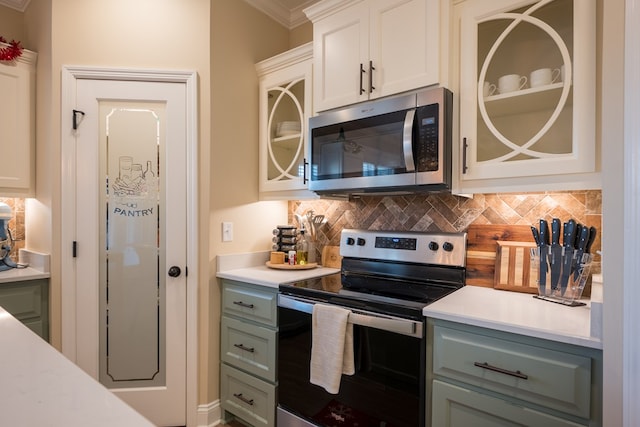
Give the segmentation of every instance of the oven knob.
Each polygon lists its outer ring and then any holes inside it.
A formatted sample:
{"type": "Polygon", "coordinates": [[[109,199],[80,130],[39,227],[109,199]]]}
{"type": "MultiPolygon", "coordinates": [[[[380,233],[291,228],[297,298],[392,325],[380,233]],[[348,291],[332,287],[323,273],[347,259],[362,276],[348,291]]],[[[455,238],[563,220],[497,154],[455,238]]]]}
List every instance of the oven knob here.
{"type": "Polygon", "coordinates": [[[448,252],[449,252],[453,251],[454,247],[453,244],[449,242],[445,242],[443,245],[443,249],[448,252]]]}
{"type": "Polygon", "coordinates": [[[357,245],[360,246],[364,246],[366,242],[365,243],[365,239],[361,238],[358,238],[357,241],[357,245]]]}
{"type": "Polygon", "coordinates": [[[433,251],[437,251],[439,247],[437,242],[432,241],[428,244],[428,248],[433,251]]]}
{"type": "Polygon", "coordinates": [[[355,241],[352,237],[348,237],[346,240],[346,244],[351,246],[354,245],[355,241]]]}

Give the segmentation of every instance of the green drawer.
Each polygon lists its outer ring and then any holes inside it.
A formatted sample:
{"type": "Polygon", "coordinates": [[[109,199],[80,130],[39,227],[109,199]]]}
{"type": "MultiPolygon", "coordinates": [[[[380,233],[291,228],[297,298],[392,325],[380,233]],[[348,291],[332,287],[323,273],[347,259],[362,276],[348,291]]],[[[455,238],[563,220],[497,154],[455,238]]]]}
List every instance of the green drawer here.
{"type": "Polygon", "coordinates": [[[221,327],[221,347],[222,361],[272,382],[276,382],[276,331],[271,329],[223,316],[221,327]]]}
{"type": "Polygon", "coordinates": [[[486,335],[468,333],[464,331],[436,325],[434,329],[434,341],[433,374],[461,381],[504,394],[508,396],[585,418],[590,418],[591,376],[591,358],[486,335]]]}
{"type": "Polygon", "coordinates": [[[0,305],[13,316],[24,324],[37,334],[46,340],[49,338],[48,307],[48,280],[44,279],[6,283],[0,283],[0,305]]]}
{"type": "Polygon", "coordinates": [[[277,289],[268,288],[230,281],[223,281],[222,304],[223,313],[234,315],[246,319],[276,327],[277,323],[277,289]]]}
{"type": "Polygon", "coordinates": [[[222,409],[244,420],[253,426],[271,427],[275,426],[276,390],[276,386],[256,378],[222,363],[221,370],[221,403],[222,409]]]}
{"type": "Polygon", "coordinates": [[[589,425],[567,420],[524,407],[515,405],[510,402],[460,387],[435,380],[433,384],[433,398],[432,425],[440,427],[494,427],[498,426],[529,427],[577,427],[589,425]]]}

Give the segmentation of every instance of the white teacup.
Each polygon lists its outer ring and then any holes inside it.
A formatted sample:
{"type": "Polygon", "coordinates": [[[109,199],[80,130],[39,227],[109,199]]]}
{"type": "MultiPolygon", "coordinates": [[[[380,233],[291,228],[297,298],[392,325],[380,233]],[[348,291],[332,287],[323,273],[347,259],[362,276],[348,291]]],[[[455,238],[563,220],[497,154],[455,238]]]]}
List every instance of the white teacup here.
{"type": "Polygon", "coordinates": [[[553,70],[549,68],[543,68],[534,71],[530,73],[530,77],[529,79],[531,87],[538,87],[542,86],[549,85],[556,82],[561,75],[561,70],[557,68],[553,70]]]}
{"type": "Polygon", "coordinates": [[[491,96],[495,94],[497,89],[495,84],[485,81],[483,85],[483,95],[484,97],[491,96]]]}
{"type": "Polygon", "coordinates": [[[526,86],[528,80],[526,76],[522,76],[515,74],[508,74],[510,75],[505,75],[499,78],[498,83],[498,89],[501,94],[516,91],[522,89],[526,86]]]}

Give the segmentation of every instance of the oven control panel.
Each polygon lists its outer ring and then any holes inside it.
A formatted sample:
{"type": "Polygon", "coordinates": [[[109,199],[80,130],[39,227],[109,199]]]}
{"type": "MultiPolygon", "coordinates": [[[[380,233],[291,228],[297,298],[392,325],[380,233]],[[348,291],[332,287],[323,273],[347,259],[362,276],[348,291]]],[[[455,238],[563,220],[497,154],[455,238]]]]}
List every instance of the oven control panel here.
{"type": "Polygon", "coordinates": [[[346,257],[361,258],[452,266],[465,267],[466,263],[466,255],[467,233],[432,233],[410,232],[376,231],[366,230],[344,229],[341,236],[340,251],[341,256],[346,257]]]}

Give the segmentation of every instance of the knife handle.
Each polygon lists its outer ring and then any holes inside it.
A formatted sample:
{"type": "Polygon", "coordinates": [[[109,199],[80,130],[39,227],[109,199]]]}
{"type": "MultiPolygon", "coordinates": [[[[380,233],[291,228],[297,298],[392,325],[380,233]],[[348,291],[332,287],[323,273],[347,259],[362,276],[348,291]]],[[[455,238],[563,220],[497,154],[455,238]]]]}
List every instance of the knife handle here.
{"type": "Polygon", "coordinates": [[[552,245],[559,244],[560,240],[560,231],[561,225],[560,220],[557,218],[553,218],[551,227],[552,233],[551,240],[552,238],[552,245]]]}
{"type": "Polygon", "coordinates": [[[537,246],[541,246],[541,241],[540,236],[538,230],[535,226],[531,226],[531,229],[534,240],[537,246]]]}
{"type": "Polygon", "coordinates": [[[588,240],[586,244],[585,251],[586,253],[590,253],[592,244],[594,243],[597,231],[595,227],[591,226],[589,229],[589,235],[588,240]]]}
{"type": "Polygon", "coordinates": [[[569,247],[573,248],[575,239],[576,231],[576,227],[577,225],[575,220],[571,219],[564,225],[564,237],[563,246],[569,247]]]}
{"type": "Polygon", "coordinates": [[[549,235],[549,226],[547,221],[543,219],[540,219],[539,222],[540,226],[540,230],[539,235],[541,244],[544,245],[549,245],[550,240],[549,235]]]}
{"type": "Polygon", "coordinates": [[[585,226],[581,228],[577,246],[577,250],[578,249],[582,251],[585,251],[588,242],[590,237],[590,229],[585,226]]]}
{"type": "Polygon", "coordinates": [[[582,233],[583,226],[582,225],[578,223],[577,225],[576,223],[576,227],[574,239],[574,248],[578,249],[582,233]]]}

